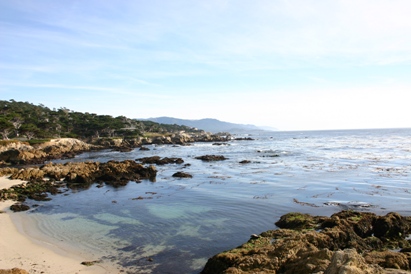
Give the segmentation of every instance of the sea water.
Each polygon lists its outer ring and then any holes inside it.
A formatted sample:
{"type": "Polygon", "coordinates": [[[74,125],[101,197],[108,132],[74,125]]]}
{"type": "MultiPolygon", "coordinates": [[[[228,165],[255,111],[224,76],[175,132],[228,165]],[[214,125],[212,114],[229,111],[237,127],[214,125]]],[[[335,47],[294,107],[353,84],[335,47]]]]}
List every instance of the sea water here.
{"type": "Polygon", "coordinates": [[[250,137],[255,140],[232,141],[222,145],[207,143],[196,143],[189,146],[150,145],[148,152],[137,149],[130,152],[101,151],[84,153],[68,161],[97,161],[122,160],[153,156],[182,158],[185,163],[159,166],[156,181],[129,182],[126,186],[116,188],[109,186],[98,187],[94,185],[84,190],[68,190],[46,202],[34,202],[40,205],[26,215],[37,225],[37,229],[51,240],[73,246],[82,251],[129,273],[199,273],[209,257],[244,243],[254,234],[276,228],[274,224],[282,214],[294,211],[328,216],[343,209],[350,209],[373,212],[380,214],[396,211],[404,215],[411,215],[411,129],[376,129],[366,130],[283,132],[267,132],[238,137],[250,137]],[[204,162],[194,158],[205,154],[224,155],[228,160],[214,162],[204,162]],[[175,178],[171,176],[179,170],[192,174],[193,178],[175,178]],[[241,164],[244,159],[250,162],[241,164]]]}

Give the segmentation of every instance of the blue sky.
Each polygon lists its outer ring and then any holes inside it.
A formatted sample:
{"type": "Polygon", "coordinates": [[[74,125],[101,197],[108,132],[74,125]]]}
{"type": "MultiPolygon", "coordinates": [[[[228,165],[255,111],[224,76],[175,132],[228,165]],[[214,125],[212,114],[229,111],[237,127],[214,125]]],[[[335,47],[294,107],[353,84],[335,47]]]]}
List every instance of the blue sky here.
{"type": "Polygon", "coordinates": [[[411,127],[411,0],[345,0],[341,1],[301,0],[211,0],[203,1],[181,0],[137,0],[131,1],[85,0],[1,0],[0,5],[0,99],[22,101],[44,105],[50,108],[66,107],[75,111],[139,118],[166,116],[188,119],[214,118],[230,122],[276,127],[282,130],[291,130],[411,127]]]}

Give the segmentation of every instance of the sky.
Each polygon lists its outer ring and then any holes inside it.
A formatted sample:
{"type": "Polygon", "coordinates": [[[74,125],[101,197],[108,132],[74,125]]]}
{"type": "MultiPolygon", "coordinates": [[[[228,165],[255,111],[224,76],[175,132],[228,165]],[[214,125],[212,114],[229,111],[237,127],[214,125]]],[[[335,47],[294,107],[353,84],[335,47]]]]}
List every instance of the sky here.
{"type": "Polygon", "coordinates": [[[63,107],[75,111],[136,118],[144,118],[166,116],[185,119],[215,118],[227,122],[275,127],[280,130],[308,130],[411,127],[411,0],[237,0],[116,0],[0,0],[0,99],[22,101],[58,109],[63,107]]]}

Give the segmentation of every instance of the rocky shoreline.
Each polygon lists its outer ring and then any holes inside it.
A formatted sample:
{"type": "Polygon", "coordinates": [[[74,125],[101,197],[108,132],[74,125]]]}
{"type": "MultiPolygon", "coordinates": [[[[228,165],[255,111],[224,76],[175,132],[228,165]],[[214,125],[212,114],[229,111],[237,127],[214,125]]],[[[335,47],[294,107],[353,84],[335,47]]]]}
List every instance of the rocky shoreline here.
{"type": "MultiPolygon", "coordinates": [[[[355,273],[408,273],[411,268],[411,217],[405,217],[395,213],[390,213],[384,216],[378,216],[372,213],[349,211],[342,211],[329,217],[315,216],[298,213],[290,213],[283,216],[276,223],[277,229],[251,236],[248,242],[231,250],[220,253],[210,258],[201,273],[205,274],[226,273],[355,273]]],[[[95,183],[99,186],[104,183],[115,187],[124,185],[131,181],[139,181],[145,179],[155,181],[157,171],[154,165],[175,164],[184,164],[182,158],[162,158],[158,156],[122,161],[110,161],[106,163],[88,162],[57,164],[44,162],[53,159],[69,158],[85,151],[104,149],[113,149],[124,151],[139,147],[144,150],[144,145],[151,144],[187,145],[192,142],[225,142],[229,140],[229,136],[208,135],[194,136],[182,134],[174,136],[126,140],[122,139],[101,139],[91,144],[75,139],[66,138],[53,140],[34,147],[24,142],[14,141],[0,147],[0,176],[7,176],[11,179],[22,180],[27,182],[0,190],[0,200],[12,200],[17,202],[10,207],[14,211],[28,210],[29,206],[25,203],[26,199],[39,200],[49,200],[51,195],[58,194],[68,188],[86,188],[95,183]],[[16,165],[38,164],[35,166],[21,168],[16,165]]],[[[227,159],[220,155],[203,155],[195,158],[204,161],[219,161],[227,159]]],[[[192,178],[191,174],[181,172],[172,176],[181,178],[192,178]]]]}
{"type": "Polygon", "coordinates": [[[352,274],[357,273],[409,273],[411,262],[411,217],[405,217],[395,213],[390,213],[384,216],[378,216],[372,213],[349,211],[342,211],[329,217],[315,216],[298,213],[290,213],[283,216],[275,223],[279,229],[267,231],[258,235],[252,235],[249,241],[239,247],[221,253],[209,259],[201,274],[232,273],[287,273],[292,274],[321,273],[325,274],[340,273],[352,274]]]}
{"type": "Polygon", "coordinates": [[[55,139],[36,145],[30,145],[29,143],[22,141],[11,140],[0,146],[0,166],[15,165],[41,164],[47,161],[55,159],[62,159],[73,158],[74,156],[87,151],[110,149],[125,152],[139,147],[143,149],[145,145],[149,145],[153,144],[160,145],[188,145],[195,142],[228,142],[232,137],[228,133],[216,134],[210,134],[206,133],[200,134],[195,134],[182,133],[178,134],[173,134],[168,136],[164,135],[153,137],[143,137],[127,139],[121,138],[102,138],[91,140],[87,142],[81,140],[70,138],[63,138],[55,139]]]}

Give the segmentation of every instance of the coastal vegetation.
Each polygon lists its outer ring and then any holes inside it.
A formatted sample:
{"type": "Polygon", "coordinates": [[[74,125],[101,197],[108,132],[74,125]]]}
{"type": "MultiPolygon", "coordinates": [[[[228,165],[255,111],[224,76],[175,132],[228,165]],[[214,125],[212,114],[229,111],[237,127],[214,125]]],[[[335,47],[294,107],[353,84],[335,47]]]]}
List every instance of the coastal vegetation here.
{"type": "Polygon", "coordinates": [[[71,110],[64,107],[51,109],[41,104],[37,105],[27,102],[19,102],[12,99],[8,101],[0,100],[0,134],[3,140],[15,139],[24,140],[40,140],[40,142],[46,141],[52,138],[74,138],[86,140],[91,138],[110,137],[133,138],[141,136],[166,135],[183,131],[190,133],[199,133],[203,130],[181,125],[162,124],[150,121],[132,119],[124,116],[113,117],[109,115],[100,115],[93,113],[84,113],[71,110]]]}

